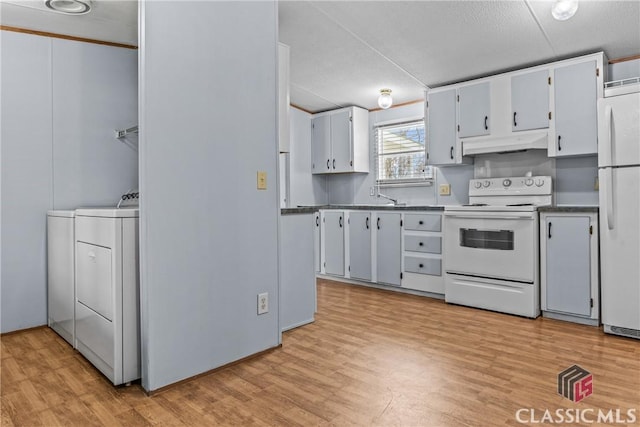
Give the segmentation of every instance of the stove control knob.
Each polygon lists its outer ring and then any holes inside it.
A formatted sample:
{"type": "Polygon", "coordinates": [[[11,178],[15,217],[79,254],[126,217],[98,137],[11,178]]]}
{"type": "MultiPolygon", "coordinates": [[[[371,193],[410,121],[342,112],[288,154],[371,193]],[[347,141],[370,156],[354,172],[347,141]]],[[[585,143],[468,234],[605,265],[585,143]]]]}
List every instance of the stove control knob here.
{"type": "Polygon", "coordinates": [[[482,183],[480,181],[476,181],[474,185],[476,189],[478,189],[482,187],[482,183]]]}
{"type": "Polygon", "coordinates": [[[485,188],[490,186],[491,182],[490,184],[490,181],[486,180],[487,181],[484,181],[483,185],[485,188]]]}
{"type": "Polygon", "coordinates": [[[537,179],[535,183],[536,186],[538,187],[542,187],[544,185],[545,181],[542,179],[537,179]]]}
{"type": "Polygon", "coordinates": [[[534,182],[533,179],[529,178],[528,177],[525,181],[525,185],[528,186],[532,186],[534,182]]]}
{"type": "Polygon", "coordinates": [[[503,181],[503,186],[508,187],[512,184],[512,181],[510,179],[506,179],[504,180],[503,181]]]}

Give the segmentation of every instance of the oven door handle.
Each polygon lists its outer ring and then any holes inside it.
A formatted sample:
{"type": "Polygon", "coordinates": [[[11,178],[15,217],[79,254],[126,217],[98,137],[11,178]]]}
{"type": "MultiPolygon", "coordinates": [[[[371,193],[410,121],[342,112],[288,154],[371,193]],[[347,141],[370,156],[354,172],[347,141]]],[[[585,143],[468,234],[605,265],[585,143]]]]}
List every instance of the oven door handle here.
{"type": "Polygon", "coordinates": [[[502,215],[498,216],[488,215],[480,215],[476,216],[472,215],[463,215],[444,213],[448,217],[454,218],[469,219],[497,219],[508,220],[519,219],[534,220],[534,217],[530,216],[512,216],[502,215]]]}

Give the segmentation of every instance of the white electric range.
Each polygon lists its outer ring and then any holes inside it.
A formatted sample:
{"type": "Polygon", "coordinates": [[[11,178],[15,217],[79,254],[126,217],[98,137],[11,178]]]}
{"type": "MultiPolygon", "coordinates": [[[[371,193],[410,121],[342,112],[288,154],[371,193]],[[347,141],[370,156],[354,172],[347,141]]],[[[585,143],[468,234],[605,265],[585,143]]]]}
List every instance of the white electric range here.
{"type": "Polygon", "coordinates": [[[547,176],[471,179],[469,185],[470,205],[445,207],[444,218],[444,245],[443,252],[445,276],[445,298],[447,302],[534,318],[540,315],[540,305],[538,216],[537,207],[552,205],[552,178],[547,176]]]}

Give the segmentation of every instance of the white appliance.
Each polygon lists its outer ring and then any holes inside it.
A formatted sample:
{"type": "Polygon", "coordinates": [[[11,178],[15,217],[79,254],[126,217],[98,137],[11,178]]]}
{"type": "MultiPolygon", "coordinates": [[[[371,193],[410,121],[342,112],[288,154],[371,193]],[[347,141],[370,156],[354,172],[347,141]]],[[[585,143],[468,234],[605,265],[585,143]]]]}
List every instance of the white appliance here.
{"type": "Polygon", "coordinates": [[[599,151],[598,155],[599,171],[600,237],[602,320],[606,332],[640,339],[640,82],[629,85],[618,85],[605,89],[605,98],[598,101],[599,136],[599,151]]]}
{"type": "Polygon", "coordinates": [[[130,193],[123,196],[125,208],[89,208],[76,210],[75,232],[76,250],[76,301],[75,336],[76,348],[115,385],[127,383],[140,378],[139,280],[138,218],[137,193],[130,193]]]}
{"type": "Polygon", "coordinates": [[[445,301],[453,303],[534,318],[540,315],[540,307],[538,215],[537,206],[552,205],[552,178],[547,176],[528,177],[472,179],[469,184],[470,206],[445,206],[444,224],[445,301]]]}
{"type": "Polygon", "coordinates": [[[47,286],[48,326],[73,346],[74,345],[75,293],[74,227],[75,211],[71,210],[49,210],[47,214],[47,286]]]}

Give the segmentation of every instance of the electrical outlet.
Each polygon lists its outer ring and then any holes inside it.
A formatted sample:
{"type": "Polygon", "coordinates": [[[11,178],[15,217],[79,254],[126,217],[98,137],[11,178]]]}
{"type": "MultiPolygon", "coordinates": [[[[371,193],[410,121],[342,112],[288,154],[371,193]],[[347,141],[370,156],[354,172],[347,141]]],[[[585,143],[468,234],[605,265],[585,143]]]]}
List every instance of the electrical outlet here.
{"type": "Polygon", "coordinates": [[[370,189],[370,196],[375,196],[375,187],[371,186],[370,189]]]}
{"type": "Polygon", "coordinates": [[[443,184],[439,185],[439,195],[443,196],[447,196],[451,194],[451,188],[450,184],[443,184]]]}
{"type": "Polygon", "coordinates": [[[257,313],[258,315],[268,313],[269,309],[268,304],[268,293],[262,293],[257,295],[257,313]]]}
{"type": "Polygon", "coordinates": [[[599,180],[598,176],[595,177],[594,186],[594,191],[599,191],[599,180]]]}

